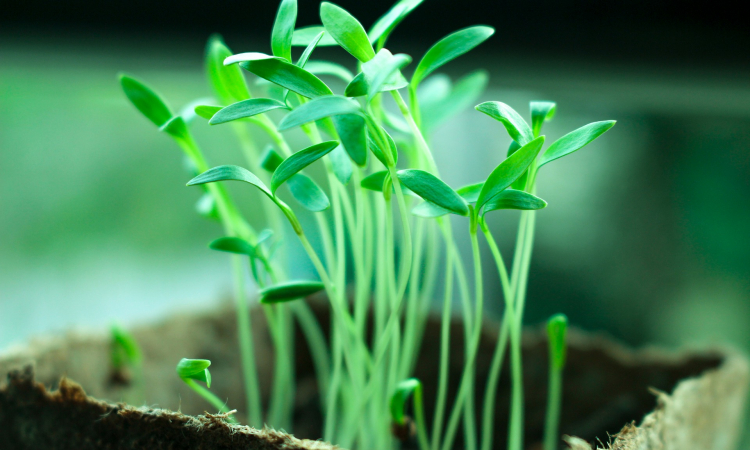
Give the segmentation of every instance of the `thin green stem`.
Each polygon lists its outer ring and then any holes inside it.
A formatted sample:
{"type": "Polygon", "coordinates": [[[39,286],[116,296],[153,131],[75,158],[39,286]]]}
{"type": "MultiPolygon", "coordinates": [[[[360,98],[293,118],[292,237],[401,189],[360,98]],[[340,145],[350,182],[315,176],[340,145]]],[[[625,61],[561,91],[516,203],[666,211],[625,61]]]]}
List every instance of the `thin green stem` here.
{"type": "MultiPolygon", "coordinates": [[[[225,413],[229,412],[225,402],[219,399],[216,395],[193,380],[189,379],[182,379],[189,387],[213,406],[220,413],[225,413]]],[[[232,415],[228,415],[226,420],[232,423],[237,423],[232,415]]]]}
{"type": "Polygon", "coordinates": [[[560,439],[559,432],[559,425],[562,397],[562,370],[555,368],[551,360],[550,362],[548,392],[548,400],[545,425],[544,438],[544,450],[557,450],[560,439]]]}
{"type": "Polygon", "coordinates": [[[414,393],[414,399],[415,419],[417,430],[418,441],[420,446],[420,450],[430,450],[430,445],[427,433],[424,415],[423,402],[422,398],[423,396],[421,385],[414,393]]]}

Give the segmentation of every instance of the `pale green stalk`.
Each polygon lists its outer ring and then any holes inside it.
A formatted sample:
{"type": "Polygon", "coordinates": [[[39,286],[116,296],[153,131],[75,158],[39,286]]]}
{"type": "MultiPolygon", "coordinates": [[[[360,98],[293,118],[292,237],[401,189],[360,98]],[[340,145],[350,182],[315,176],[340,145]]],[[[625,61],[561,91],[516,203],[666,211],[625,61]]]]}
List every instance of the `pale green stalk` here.
{"type": "Polygon", "coordinates": [[[561,410],[562,392],[562,368],[556,368],[551,359],[549,370],[548,399],[544,436],[544,450],[557,450],[559,439],[559,423],[561,410]]]}
{"type": "MultiPolygon", "coordinates": [[[[189,379],[182,379],[190,388],[207,401],[220,413],[226,413],[230,410],[226,407],[226,403],[222,401],[214,394],[209,390],[205,388],[193,380],[189,379]]],[[[232,423],[237,423],[232,415],[228,415],[227,420],[232,423]]]]}

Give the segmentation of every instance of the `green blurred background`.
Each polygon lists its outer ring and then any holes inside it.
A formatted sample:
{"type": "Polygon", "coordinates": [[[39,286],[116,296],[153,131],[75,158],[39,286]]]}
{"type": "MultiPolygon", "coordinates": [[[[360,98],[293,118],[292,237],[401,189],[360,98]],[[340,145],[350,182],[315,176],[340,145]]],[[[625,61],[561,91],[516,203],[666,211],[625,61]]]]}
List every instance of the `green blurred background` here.
{"type": "MultiPolygon", "coordinates": [[[[647,19],[633,9],[618,19],[610,9],[586,8],[586,2],[562,2],[579,8],[589,16],[554,15],[556,6],[543,1],[551,9],[533,29],[531,18],[512,19],[460,9],[452,17],[444,1],[431,6],[429,0],[398,31],[389,47],[420,57],[432,41],[458,28],[480,22],[498,27],[498,34],[476,52],[445,67],[453,79],[479,67],[490,71],[490,87],[481,100],[503,100],[527,116],[529,100],[556,100],[558,117],[545,128],[551,140],[593,120],[618,119],[618,125],[597,142],[543,171],[538,192],[551,205],[538,216],[538,238],[531,270],[527,319],[533,325],[562,310],[576,326],[603,331],[634,345],[728,344],[750,350],[750,63],[747,52],[748,31],[728,17],[726,24],[696,8],[669,17],[663,4],[647,19]]],[[[73,16],[89,2],[76,2],[72,11],[58,11],[50,2],[38,18],[17,6],[3,19],[0,35],[0,348],[45,333],[77,327],[102,329],[114,320],[126,324],[158,319],[179,309],[211,308],[231,291],[227,258],[207,249],[206,244],[221,234],[217,226],[193,213],[199,192],[183,186],[188,179],[178,148],[127,104],[115,77],[120,70],[135,74],[160,91],[175,108],[210,94],[202,67],[203,49],[210,32],[221,31],[234,51],[267,51],[274,6],[259,6],[258,14],[236,18],[237,4],[218,12],[198,8],[141,20],[135,11],[87,9],[89,15],[73,16]]],[[[437,161],[450,185],[457,186],[484,178],[504,156],[509,140],[500,125],[469,109],[431,136],[437,161]]],[[[192,127],[212,164],[242,163],[232,131],[197,120],[192,127]]],[[[506,254],[510,254],[517,216],[510,213],[491,221],[506,254]]],[[[388,7],[386,2],[366,6],[344,2],[367,26],[388,7]]],[[[497,292],[489,306],[499,308],[499,286],[487,255],[488,292],[497,292]]],[[[301,25],[316,23],[313,4],[301,9],[301,25]]],[[[344,61],[342,53],[324,50],[321,55],[344,61]]],[[[294,270],[306,272],[306,263],[294,270]]]]}

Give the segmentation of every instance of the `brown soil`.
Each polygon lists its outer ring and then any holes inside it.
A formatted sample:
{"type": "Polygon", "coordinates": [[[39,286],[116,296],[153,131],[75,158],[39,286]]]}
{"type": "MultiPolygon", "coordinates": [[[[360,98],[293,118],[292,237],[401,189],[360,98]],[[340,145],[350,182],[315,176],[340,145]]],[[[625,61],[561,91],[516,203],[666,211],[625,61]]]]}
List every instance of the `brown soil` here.
{"type": "MultiPolygon", "coordinates": [[[[213,415],[191,417],[166,411],[87,401],[80,387],[68,381],[60,382],[62,374],[84,386],[88,394],[98,399],[141,405],[147,399],[149,405],[193,415],[203,414],[209,406],[180,383],[173,370],[180,357],[212,359],[213,392],[241,411],[236,416],[242,422],[243,392],[240,378],[234,313],[230,309],[204,314],[175,317],[154,326],[145,326],[133,331],[144,352],[145,393],[130,388],[130,374],[113,374],[109,367],[107,338],[76,334],[38,341],[0,356],[0,374],[34,363],[37,385],[32,381],[30,371],[15,372],[12,382],[0,389],[0,449],[144,448],[310,448],[324,444],[283,439],[271,431],[255,431],[247,427],[230,428],[213,415]],[[41,385],[60,389],[46,395],[41,385]]],[[[673,354],[655,350],[631,351],[601,336],[572,331],[569,336],[570,347],[565,375],[561,432],[589,440],[606,442],[628,423],[641,420],[658,403],[654,391],[672,392],[679,381],[721,366],[726,355],[718,351],[673,354]]],[[[547,345],[540,332],[527,332],[523,350],[526,399],[526,441],[530,449],[540,448],[547,392],[547,345]]],[[[322,424],[313,365],[299,330],[297,334],[297,390],[294,435],[301,438],[318,439],[322,424]]],[[[424,382],[426,416],[431,418],[439,359],[439,322],[429,324],[415,374],[424,382]]],[[[269,392],[273,358],[262,315],[256,311],[252,319],[258,361],[270,363],[260,365],[262,392],[269,392]]],[[[477,404],[480,408],[498,326],[488,322],[483,335],[477,369],[477,404]]],[[[509,381],[505,369],[497,399],[496,424],[496,448],[504,448],[508,417],[509,381]]],[[[452,325],[451,383],[450,398],[454,397],[463,362],[463,331],[459,322],[452,325]]],[[[323,323],[327,323],[327,308],[316,308],[323,323]]]]}

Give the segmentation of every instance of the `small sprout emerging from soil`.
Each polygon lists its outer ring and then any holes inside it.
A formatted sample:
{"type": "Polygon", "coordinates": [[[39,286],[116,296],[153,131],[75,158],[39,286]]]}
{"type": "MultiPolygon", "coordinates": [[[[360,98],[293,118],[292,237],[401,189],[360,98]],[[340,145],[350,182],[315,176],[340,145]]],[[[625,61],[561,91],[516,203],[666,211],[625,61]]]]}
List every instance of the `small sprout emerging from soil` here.
{"type": "Polygon", "coordinates": [[[412,437],[414,425],[411,419],[405,413],[407,400],[412,396],[414,405],[416,430],[421,450],[429,450],[430,447],[427,435],[422,400],[422,384],[417,378],[410,378],[400,382],[396,387],[395,391],[391,397],[390,404],[390,409],[392,421],[392,429],[395,436],[403,442],[412,437]]]}
{"type": "MultiPolygon", "coordinates": [[[[179,377],[193,390],[202,397],[221,413],[225,413],[229,412],[225,402],[221,401],[217,396],[208,390],[212,381],[210,372],[208,368],[211,364],[211,360],[199,359],[192,359],[182,358],[175,369],[179,377]],[[206,383],[206,389],[195,381],[206,383]]],[[[229,414],[227,420],[236,424],[236,420],[229,414]]]]}
{"type": "Polygon", "coordinates": [[[545,426],[544,441],[544,450],[557,450],[560,441],[559,430],[559,424],[561,411],[562,395],[562,373],[565,365],[566,353],[566,334],[568,323],[567,317],[563,314],[557,314],[550,318],[547,325],[547,331],[549,342],[549,380],[547,413],[545,426]]]}
{"type": "Polygon", "coordinates": [[[110,350],[112,370],[110,380],[113,384],[124,385],[139,384],[141,380],[142,356],[141,351],[134,337],[127,331],[117,325],[113,325],[110,330],[111,338],[110,350]]]}

